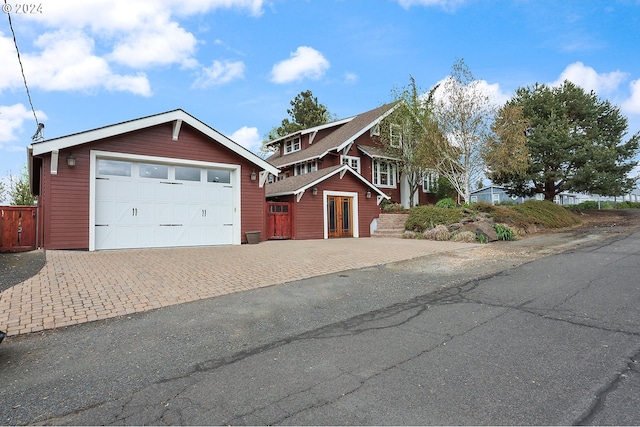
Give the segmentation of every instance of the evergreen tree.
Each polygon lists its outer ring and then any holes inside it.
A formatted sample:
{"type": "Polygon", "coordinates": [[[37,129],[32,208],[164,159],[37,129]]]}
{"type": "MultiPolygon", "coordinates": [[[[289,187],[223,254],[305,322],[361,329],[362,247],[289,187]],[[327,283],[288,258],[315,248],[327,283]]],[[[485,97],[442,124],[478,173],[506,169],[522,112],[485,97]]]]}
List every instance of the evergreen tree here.
{"type": "Polygon", "coordinates": [[[333,119],[326,106],[319,103],[317,97],[313,97],[312,91],[308,90],[300,93],[290,102],[291,108],[286,110],[290,118],[283,119],[280,126],[272,129],[267,135],[268,140],[272,140],[305,129],[327,123],[333,119]]]}
{"type": "Polygon", "coordinates": [[[588,92],[566,80],[559,88],[536,84],[532,87],[519,88],[514,96],[501,110],[498,116],[504,118],[521,108],[522,118],[503,121],[510,130],[501,132],[494,127],[495,139],[484,155],[490,170],[490,179],[495,183],[505,185],[513,195],[528,196],[541,192],[547,200],[553,200],[556,195],[563,192],[585,192],[608,196],[617,196],[627,193],[635,184],[635,179],[629,178],[628,174],[637,163],[632,159],[638,152],[640,140],[640,131],[623,143],[628,127],[626,118],[609,101],[599,99],[594,92],[588,92]]]}

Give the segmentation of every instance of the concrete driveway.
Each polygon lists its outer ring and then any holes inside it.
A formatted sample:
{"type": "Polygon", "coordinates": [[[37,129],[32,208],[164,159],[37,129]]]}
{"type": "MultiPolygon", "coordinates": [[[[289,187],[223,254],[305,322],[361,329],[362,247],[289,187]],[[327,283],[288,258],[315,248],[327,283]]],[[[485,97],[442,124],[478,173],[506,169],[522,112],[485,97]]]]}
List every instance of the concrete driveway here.
{"type": "Polygon", "coordinates": [[[38,274],[0,293],[0,328],[10,336],[121,316],[169,306],[346,270],[368,267],[421,257],[436,253],[474,249],[478,244],[399,239],[360,238],[352,239],[267,241],[256,245],[104,251],[95,252],[51,250],[46,251],[46,264],[38,274]]]}

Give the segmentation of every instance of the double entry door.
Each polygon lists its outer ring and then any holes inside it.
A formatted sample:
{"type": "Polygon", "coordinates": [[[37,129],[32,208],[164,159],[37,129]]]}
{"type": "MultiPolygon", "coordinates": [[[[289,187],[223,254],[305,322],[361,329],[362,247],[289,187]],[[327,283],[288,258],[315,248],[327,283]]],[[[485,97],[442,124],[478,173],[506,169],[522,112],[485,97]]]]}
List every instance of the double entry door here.
{"type": "Polygon", "coordinates": [[[328,196],[327,199],[328,238],[341,237],[353,237],[353,197],[343,196],[328,196]]]}

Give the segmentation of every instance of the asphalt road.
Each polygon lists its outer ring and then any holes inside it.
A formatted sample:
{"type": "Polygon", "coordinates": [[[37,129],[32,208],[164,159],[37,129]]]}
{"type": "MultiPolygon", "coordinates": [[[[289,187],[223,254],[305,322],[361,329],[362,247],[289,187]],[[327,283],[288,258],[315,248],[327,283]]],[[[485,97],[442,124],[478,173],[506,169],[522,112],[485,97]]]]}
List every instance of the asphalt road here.
{"type": "Polygon", "coordinates": [[[437,273],[446,259],[413,261],[325,276],[75,327],[18,337],[0,345],[0,424],[160,425],[164,424],[413,425],[496,425],[640,424],[640,231],[556,254],[491,275],[437,273]]]}

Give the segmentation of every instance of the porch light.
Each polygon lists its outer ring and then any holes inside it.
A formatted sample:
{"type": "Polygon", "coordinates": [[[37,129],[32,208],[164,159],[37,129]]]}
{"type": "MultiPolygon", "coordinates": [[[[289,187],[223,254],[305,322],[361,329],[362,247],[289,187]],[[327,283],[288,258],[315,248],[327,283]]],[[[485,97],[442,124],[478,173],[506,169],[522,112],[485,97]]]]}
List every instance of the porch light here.
{"type": "Polygon", "coordinates": [[[366,198],[369,199],[370,199],[372,195],[371,190],[367,190],[366,194],[366,198]]]}
{"type": "Polygon", "coordinates": [[[250,176],[250,178],[253,182],[254,181],[257,179],[257,175],[255,171],[256,170],[253,170],[250,176]]]}
{"type": "Polygon", "coordinates": [[[67,165],[70,167],[74,167],[76,164],[76,160],[75,156],[72,155],[74,154],[70,154],[66,157],[67,165]]]}
{"type": "Polygon", "coordinates": [[[318,194],[318,190],[317,187],[314,187],[312,190],[312,195],[315,196],[318,194]]]}

